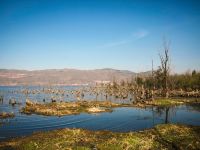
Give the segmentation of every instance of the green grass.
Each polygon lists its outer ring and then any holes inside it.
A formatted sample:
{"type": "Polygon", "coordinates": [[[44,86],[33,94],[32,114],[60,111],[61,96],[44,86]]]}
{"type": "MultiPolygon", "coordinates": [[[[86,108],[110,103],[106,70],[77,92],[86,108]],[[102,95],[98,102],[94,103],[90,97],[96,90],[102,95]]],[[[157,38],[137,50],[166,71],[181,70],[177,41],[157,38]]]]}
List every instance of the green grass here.
{"type": "Polygon", "coordinates": [[[181,98],[177,99],[173,98],[160,98],[156,99],[150,102],[149,104],[159,106],[171,106],[175,105],[190,104],[195,104],[199,105],[200,103],[200,99],[189,99],[181,98]]]}
{"type": "Polygon", "coordinates": [[[152,103],[152,104],[160,106],[164,106],[177,105],[184,104],[184,101],[179,99],[169,99],[163,98],[161,99],[155,99],[152,103]]]}
{"type": "Polygon", "coordinates": [[[42,150],[50,150],[59,149],[57,150],[68,149],[84,150],[97,149],[121,150],[125,149],[132,150],[163,149],[198,149],[200,146],[200,127],[189,126],[172,124],[161,124],[163,125],[158,125],[154,128],[142,131],[137,132],[121,133],[105,131],[92,131],[80,129],[64,129],[56,130],[45,132],[34,133],[33,135],[21,138],[12,139],[12,140],[0,143],[0,149],[6,149],[10,148],[11,149],[30,150],[35,149],[42,150]]]}

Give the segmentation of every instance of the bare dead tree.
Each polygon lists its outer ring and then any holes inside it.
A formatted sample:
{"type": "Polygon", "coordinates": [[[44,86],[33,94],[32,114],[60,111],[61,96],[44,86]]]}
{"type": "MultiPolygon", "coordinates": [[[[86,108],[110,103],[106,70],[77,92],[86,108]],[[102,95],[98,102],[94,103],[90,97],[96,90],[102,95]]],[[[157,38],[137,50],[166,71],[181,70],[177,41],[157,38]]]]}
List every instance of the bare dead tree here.
{"type": "Polygon", "coordinates": [[[170,42],[165,40],[164,38],[163,43],[164,53],[163,55],[159,54],[160,59],[161,63],[162,76],[163,82],[163,94],[167,99],[168,97],[168,80],[170,68],[169,59],[169,58],[170,42]]]}

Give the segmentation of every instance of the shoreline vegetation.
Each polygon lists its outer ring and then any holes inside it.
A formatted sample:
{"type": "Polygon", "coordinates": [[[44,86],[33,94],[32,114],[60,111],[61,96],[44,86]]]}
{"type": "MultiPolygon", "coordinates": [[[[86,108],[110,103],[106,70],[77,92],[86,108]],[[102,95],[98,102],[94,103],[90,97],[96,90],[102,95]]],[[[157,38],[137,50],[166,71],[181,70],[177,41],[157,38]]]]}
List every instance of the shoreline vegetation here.
{"type": "Polygon", "coordinates": [[[146,101],[139,101],[132,104],[121,104],[113,103],[109,101],[80,101],[82,100],[71,102],[58,102],[44,103],[40,103],[34,102],[28,99],[26,101],[26,106],[21,109],[21,113],[30,114],[34,114],[50,116],[56,116],[73,115],[83,113],[97,113],[108,112],[112,112],[112,109],[118,107],[136,107],[143,108],[151,106],[163,106],[163,107],[186,104],[200,104],[200,99],[194,99],[190,100],[184,99],[172,99],[160,98],[158,99],[146,101]]]}
{"type": "Polygon", "coordinates": [[[95,149],[103,150],[104,149],[116,150],[129,149],[141,150],[152,149],[198,149],[200,146],[200,126],[193,126],[174,124],[160,124],[151,129],[147,129],[142,131],[134,132],[125,132],[125,133],[105,131],[93,131],[82,129],[71,129],[67,128],[43,132],[38,132],[33,134],[29,136],[15,138],[7,141],[0,142],[0,149],[4,150],[7,149],[25,150],[26,149],[32,150],[39,149],[55,149],[59,150],[66,149],[86,150],[95,149]]]}

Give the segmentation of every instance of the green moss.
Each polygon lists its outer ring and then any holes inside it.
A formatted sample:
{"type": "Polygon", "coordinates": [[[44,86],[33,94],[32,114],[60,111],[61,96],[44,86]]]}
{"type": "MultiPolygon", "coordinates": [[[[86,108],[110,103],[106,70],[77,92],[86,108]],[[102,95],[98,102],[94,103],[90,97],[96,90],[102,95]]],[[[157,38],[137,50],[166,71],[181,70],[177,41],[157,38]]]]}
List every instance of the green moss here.
{"type": "Polygon", "coordinates": [[[60,150],[65,149],[78,149],[82,150],[97,149],[121,150],[126,149],[142,150],[151,149],[198,149],[200,146],[200,127],[186,126],[182,125],[168,124],[161,124],[163,125],[158,125],[154,128],[138,132],[121,133],[117,133],[106,131],[92,131],[80,129],[64,129],[45,132],[36,133],[30,136],[23,138],[18,138],[5,142],[0,143],[0,149],[12,148],[15,149],[46,149],[50,150],[56,149],[60,150]]]}

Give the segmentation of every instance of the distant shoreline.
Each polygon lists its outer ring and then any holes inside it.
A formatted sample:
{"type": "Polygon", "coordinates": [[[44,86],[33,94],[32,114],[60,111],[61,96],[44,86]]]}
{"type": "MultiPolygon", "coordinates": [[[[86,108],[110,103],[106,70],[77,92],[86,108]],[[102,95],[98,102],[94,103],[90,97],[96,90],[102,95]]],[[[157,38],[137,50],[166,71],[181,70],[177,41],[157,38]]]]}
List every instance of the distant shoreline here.
{"type": "Polygon", "coordinates": [[[46,86],[50,85],[57,86],[75,86],[88,85],[92,85],[97,83],[112,82],[114,79],[118,81],[124,80],[125,81],[129,80],[129,81],[136,77],[137,75],[144,76],[148,76],[152,73],[150,72],[137,73],[125,70],[105,69],[88,70],[66,69],[61,69],[55,70],[57,69],[47,70],[28,71],[24,70],[6,70],[0,69],[0,85],[3,86],[20,86],[18,85],[24,86],[29,85],[46,86]]]}
{"type": "Polygon", "coordinates": [[[18,84],[14,85],[10,84],[12,85],[0,85],[0,87],[12,87],[25,86],[34,86],[32,87],[39,86],[43,87],[50,86],[61,86],[59,87],[66,86],[89,86],[93,84],[61,84],[47,85],[24,85],[18,84]]]}

